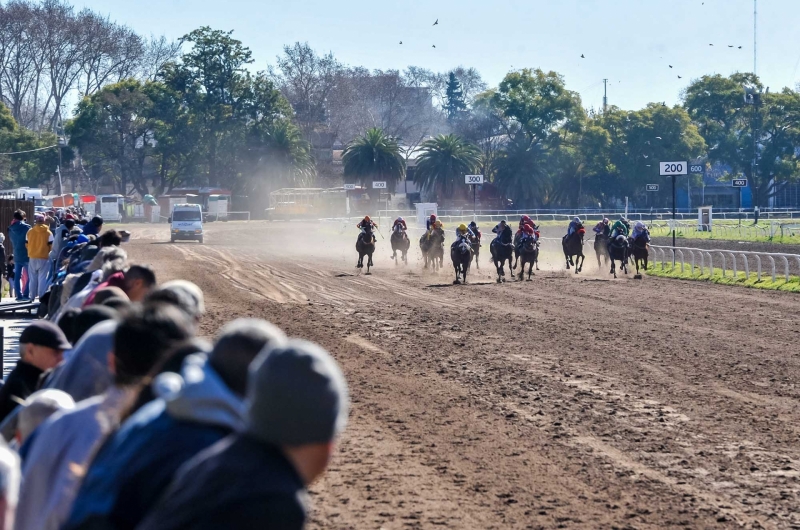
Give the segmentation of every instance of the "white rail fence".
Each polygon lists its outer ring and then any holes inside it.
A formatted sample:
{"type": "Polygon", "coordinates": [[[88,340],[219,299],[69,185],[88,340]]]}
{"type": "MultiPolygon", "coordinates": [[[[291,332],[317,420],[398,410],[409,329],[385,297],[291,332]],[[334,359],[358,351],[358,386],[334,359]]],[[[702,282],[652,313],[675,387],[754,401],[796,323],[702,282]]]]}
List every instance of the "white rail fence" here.
{"type": "Polygon", "coordinates": [[[691,276],[695,276],[695,270],[699,271],[699,276],[706,274],[712,275],[715,267],[721,269],[723,277],[727,277],[728,271],[732,274],[731,278],[740,278],[738,265],[740,257],[745,280],[749,280],[751,276],[750,265],[750,257],[756,262],[756,274],[758,282],[762,280],[763,269],[762,265],[768,265],[771,278],[773,282],[777,279],[776,259],[781,261],[783,276],[787,282],[791,280],[790,267],[790,262],[795,263],[800,273],[800,255],[794,254],[738,251],[715,249],[703,249],[684,247],[677,247],[650,245],[653,266],[655,267],[660,260],[661,270],[665,270],[667,263],[677,267],[679,262],[682,275],[688,265],[691,276]]]}

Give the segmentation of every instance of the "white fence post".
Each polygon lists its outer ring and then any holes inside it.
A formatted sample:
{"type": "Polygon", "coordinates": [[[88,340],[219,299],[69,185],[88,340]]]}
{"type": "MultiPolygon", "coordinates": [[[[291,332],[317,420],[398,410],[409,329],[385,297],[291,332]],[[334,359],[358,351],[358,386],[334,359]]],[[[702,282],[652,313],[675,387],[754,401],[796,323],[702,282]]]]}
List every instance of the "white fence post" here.
{"type": "Polygon", "coordinates": [[[770,261],[772,270],[771,273],[772,281],[775,282],[776,280],[775,259],[771,256],[767,256],[770,261]]]}
{"type": "Polygon", "coordinates": [[[722,278],[726,277],[726,263],[725,256],[723,252],[718,252],[722,260],[722,278]]]}

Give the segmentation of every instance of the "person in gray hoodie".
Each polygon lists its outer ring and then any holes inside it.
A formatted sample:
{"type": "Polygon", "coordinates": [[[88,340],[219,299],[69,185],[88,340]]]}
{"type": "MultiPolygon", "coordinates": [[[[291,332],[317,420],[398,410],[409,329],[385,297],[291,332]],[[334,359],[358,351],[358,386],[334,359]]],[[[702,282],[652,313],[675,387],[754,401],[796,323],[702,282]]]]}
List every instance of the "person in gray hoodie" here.
{"type": "Polygon", "coordinates": [[[134,529],[159,499],[180,466],[198,453],[231,433],[244,428],[245,408],[244,400],[249,365],[265,346],[279,346],[286,341],[284,334],[274,326],[262,320],[240,319],[223,328],[208,359],[201,355],[190,356],[185,361],[181,375],[167,372],[160,375],[154,382],[155,391],[159,398],[143,407],[127,420],[99,451],[85,477],[64,529],[72,530],[94,528],[134,529]]]}

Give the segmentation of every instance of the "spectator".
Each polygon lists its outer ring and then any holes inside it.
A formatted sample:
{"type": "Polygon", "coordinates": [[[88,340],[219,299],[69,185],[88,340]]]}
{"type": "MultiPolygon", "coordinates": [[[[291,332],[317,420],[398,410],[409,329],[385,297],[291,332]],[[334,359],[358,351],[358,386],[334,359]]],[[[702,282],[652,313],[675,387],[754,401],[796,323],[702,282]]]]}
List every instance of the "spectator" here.
{"type": "Polygon", "coordinates": [[[191,457],[244,425],[244,397],[249,364],[265,346],[282,344],[285,340],[283,333],[272,325],[260,320],[237,320],[223,328],[207,361],[201,354],[188,357],[184,363],[183,377],[173,373],[162,373],[153,386],[162,397],[147,404],[123,424],[120,430],[103,447],[91,465],[76,499],[70,519],[64,528],[76,530],[94,528],[134,529],[162,494],[171,481],[176,470],[191,457]]]}
{"type": "Polygon", "coordinates": [[[102,289],[108,287],[120,287],[129,300],[133,302],[139,302],[143,301],[146,295],[151,292],[156,285],[156,275],[150,267],[143,265],[133,265],[128,270],[123,273],[116,273],[110,277],[104,282],[99,284],[86,298],[84,306],[91,305],[94,301],[96,294],[102,289]]]}
{"type": "Polygon", "coordinates": [[[14,291],[17,297],[17,301],[24,301],[29,300],[29,287],[26,283],[24,290],[21,288],[22,274],[23,270],[27,270],[29,259],[26,244],[27,233],[32,227],[25,222],[25,212],[18,210],[13,213],[13,220],[8,230],[13,250],[13,255],[15,267],[14,272],[14,291]]]}
{"type": "Polygon", "coordinates": [[[196,530],[261,528],[302,529],[306,520],[305,488],[323,473],[328,464],[335,438],[346,423],[348,403],[346,383],[339,368],[329,354],[317,346],[303,341],[291,341],[286,345],[274,347],[261,354],[252,364],[248,392],[248,418],[244,432],[231,435],[200,453],[182,467],[159,505],[149,514],[138,528],[144,530],[192,529],[196,530]]]}
{"type": "Polygon", "coordinates": [[[83,234],[88,236],[91,235],[98,235],[103,225],[103,221],[102,216],[96,215],[87,223],[83,227],[83,234]]]}
{"type": "Polygon", "coordinates": [[[15,522],[15,511],[17,506],[20,483],[20,461],[18,455],[6,447],[0,445],[0,530],[13,530],[15,522]]]}
{"type": "Polygon", "coordinates": [[[54,238],[47,224],[44,216],[36,214],[34,226],[28,231],[26,239],[27,249],[29,260],[30,295],[32,299],[40,297],[46,292],[48,285],[48,277],[50,266],[49,258],[53,243],[54,238]]]}
{"type": "Polygon", "coordinates": [[[137,384],[179,342],[187,339],[191,334],[191,324],[182,312],[168,305],[157,305],[135,311],[120,323],[114,336],[114,350],[107,360],[114,373],[114,385],[103,395],[80,402],[75,410],[58,414],[41,426],[31,447],[23,471],[24,480],[17,512],[16,529],[56,530],[64,523],[69,514],[79,486],[90,460],[107,436],[116,429],[120,412],[125,406],[137,384]]]}
{"type": "Polygon", "coordinates": [[[105,301],[111,298],[118,298],[129,301],[129,298],[121,288],[111,286],[113,287],[106,287],[97,289],[94,294],[94,298],[91,305],[103,305],[105,301]]]}
{"type": "Polygon", "coordinates": [[[15,295],[15,266],[14,259],[13,255],[9,255],[7,259],[6,270],[6,274],[9,285],[9,296],[12,297],[15,295]]]}
{"type": "Polygon", "coordinates": [[[71,344],[75,344],[78,342],[74,338],[74,327],[75,321],[82,310],[77,308],[70,308],[66,310],[57,324],[67,338],[67,339],[71,344]]]}
{"type": "Polygon", "coordinates": [[[97,241],[99,247],[102,248],[114,246],[117,247],[122,243],[122,236],[117,230],[111,229],[100,235],[97,241]]]}
{"type": "MultiPolygon", "coordinates": [[[[1,265],[6,263],[6,252],[4,244],[5,240],[5,235],[0,231],[0,261],[1,265]]],[[[2,298],[3,284],[2,277],[6,276],[6,270],[0,270],[0,299],[2,298]]],[[[11,287],[9,296],[13,295],[11,287]]]]}
{"type": "Polygon", "coordinates": [[[55,325],[46,321],[34,321],[20,334],[19,345],[20,358],[16,366],[9,375],[0,391],[0,422],[19,405],[17,400],[24,400],[36,390],[40,377],[45,371],[55,367],[62,359],[63,351],[72,348],[63,332],[55,325]]]}
{"type": "Polygon", "coordinates": [[[125,314],[129,311],[132,306],[131,302],[126,298],[116,296],[112,296],[112,297],[105,299],[100,305],[114,309],[121,315],[125,314]]]}
{"type": "Polygon", "coordinates": [[[75,402],[69,395],[59,390],[51,389],[44,389],[31,394],[19,408],[17,415],[15,438],[18,446],[22,447],[40,425],[51,416],[57,412],[75,409],[75,402]]]}
{"type": "Polygon", "coordinates": [[[147,296],[147,301],[162,301],[179,307],[194,320],[195,324],[197,325],[205,312],[203,291],[195,284],[185,280],[173,280],[163,284],[147,296]]]}
{"type": "Polygon", "coordinates": [[[102,322],[110,320],[114,320],[118,318],[118,312],[112,308],[101,306],[91,306],[83,310],[78,314],[73,323],[72,334],[72,338],[71,342],[75,344],[91,329],[96,325],[102,322]]]}

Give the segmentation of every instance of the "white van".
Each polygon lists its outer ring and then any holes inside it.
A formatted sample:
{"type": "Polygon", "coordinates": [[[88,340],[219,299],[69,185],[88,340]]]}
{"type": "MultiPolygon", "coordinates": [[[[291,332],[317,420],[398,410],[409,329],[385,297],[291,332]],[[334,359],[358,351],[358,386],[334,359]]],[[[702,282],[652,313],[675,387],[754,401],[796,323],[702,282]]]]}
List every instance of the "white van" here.
{"type": "Polygon", "coordinates": [[[200,205],[190,204],[174,204],[169,220],[171,227],[171,242],[173,243],[177,240],[195,240],[202,244],[204,232],[203,229],[203,213],[200,205]]]}

